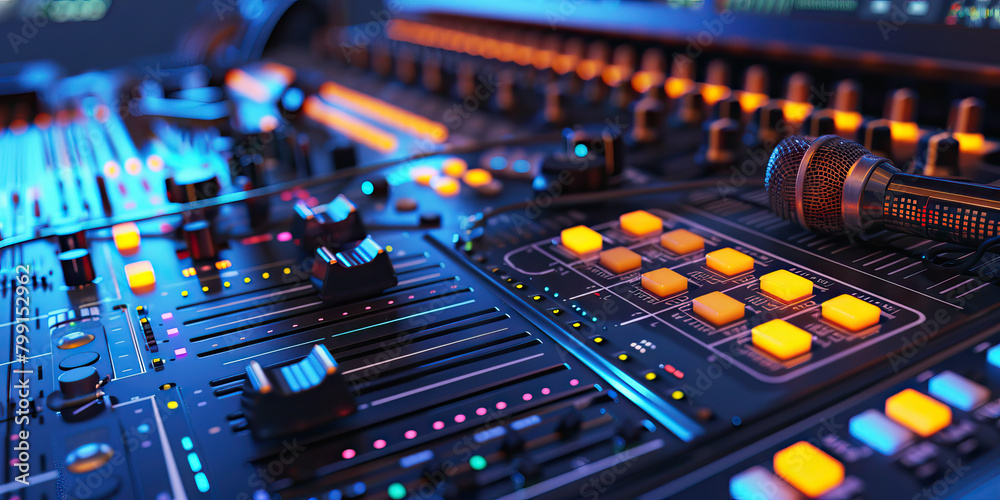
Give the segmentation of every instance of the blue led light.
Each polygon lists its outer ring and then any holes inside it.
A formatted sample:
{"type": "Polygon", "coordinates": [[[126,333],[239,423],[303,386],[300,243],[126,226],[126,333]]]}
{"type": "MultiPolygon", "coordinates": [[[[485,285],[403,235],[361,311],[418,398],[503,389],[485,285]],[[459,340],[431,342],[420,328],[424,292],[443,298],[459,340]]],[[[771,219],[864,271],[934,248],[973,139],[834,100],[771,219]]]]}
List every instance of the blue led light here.
{"type": "Polygon", "coordinates": [[[1000,368],[1000,345],[996,345],[991,348],[987,351],[987,360],[989,364],[995,367],[1000,368]]]}
{"type": "Polygon", "coordinates": [[[736,416],[735,416],[733,417],[732,417],[731,421],[733,425],[737,426],[741,425],[742,421],[740,417],[736,416]]]}
{"type": "Polygon", "coordinates": [[[489,161],[490,167],[495,170],[500,170],[504,169],[507,165],[507,159],[502,156],[493,156],[489,161]]]}
{"type": "Polygon", "coordinates": [[[928,392],[936,398],[964,411],[971,411],[985,402],[990,396],[990,392],[987,388],[951,371],[946,370],[930,379],[928,385],[928,392]]]}
{"type": "Polygon", "coordinates": [[[851,418],[849,422],[849,431],[852,436],[884,455],[892,455],[908,444],[914,437],[913,433],[891,420],[878,410],[870,409],[851,418]]]}
{"type": "Polygon", "coordinates": [[[187,457],[190,467],[193,472],[198,472],[202,470],[202,465],[200,459],[196,453],[189,453],[187,457]]]}
{"type": "Polygon", "coordinates": [[[151,427],[147,424],[142,424],[138,426],[137,431],[140,433],[144,434],[149,432],[151,427]]]}
{"type": "Polygon", "coordinates": [[[523,159],[519,159],[514,161],[512,165],[513,170],[518,173],[526,173],[530,171],[531,165],[528,161],[523,159]]]}
{"type": "Polygon", "coordinates": [[[282,106],[289,111],[297,111],[302,105],[304,101],[304,94],[302,90],[296,87],[289,87],[281,98],[282,106]]]}
{"type": "Polygon", "coordinates": [[[210,488],[210,485],[206,475],[204,472],[200,472],[195,475],[195,479],[196,485],[199,491],[203,493],[208,492],[210,488]]]}
{"type": "Polygon", "coordinates": [[[185,451],[189,451],[193,449],[193,442],[190,437],[186,436],[181,439],[181,442],[182,446],[185,451]]]}
{"type": "Polygon", "coordinates": [[[746,500],[770,498],[788,498],[786,489],[777,477],[763,467],[758,465],[751,468],[732,477],[729,484],[730,496],[737,500],[746,500]]]}
{"type": "Polygon", "coordinates": [[[366,491],[366,486],[364,482],[358,482],[353,485],[353,488],[354,494],[359,496],[365,493],[366,491]]]}
{"type": "Polygon", "coordinates": [[[361,186],[361,189],[364,195],[371,195],[374,191],[374,186],[372,182],[370,181],[364,181],[361,186]]]}
{"type": "Polygon", "coordinates": [[[588,147],[584,144],[580,143],[574,147],[574,152],[576,156],[581,158],[587,156],[589,151],[588,147]]]}

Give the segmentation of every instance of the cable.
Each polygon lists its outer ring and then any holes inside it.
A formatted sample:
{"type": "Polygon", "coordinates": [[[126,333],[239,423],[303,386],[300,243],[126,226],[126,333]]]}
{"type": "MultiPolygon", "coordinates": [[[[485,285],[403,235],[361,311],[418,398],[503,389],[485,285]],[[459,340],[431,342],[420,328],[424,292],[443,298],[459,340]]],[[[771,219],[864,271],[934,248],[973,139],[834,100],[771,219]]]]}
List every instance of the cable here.
{"type": "MultiPolygon", "coordinates": [[[[561,139],[561,135],[557,133],[537,134],[488,141],[478,141],[460,145],[450,144],[436,150],[422,152],[402,158],[381,161],[344,169],[325,175],[302,180],[294,180],[239,192],[225,194],[209,199],[161,208],[157,211],[128,217],[106,217],[73,224],[81,230],[88,231],[106,228],[120,223],[144,221],[183,213],[189,211],[221,206],[274,195],[287,190],[301,189],[368,174],[403,163],[440,155],[453,155],[470,153],[497,147],[545,142],[561,139]]],[[[57,235],[59,226],[39,229],[36,235],[24,234],[9,237],[0,241],[0,249],[32,241],[57,235]]]]}
{"type": "MultiPolygon", "coordinates": [[[[964,257],[946,260],[944,263],[937,263],[933,260],[943,257],[946,254],[956,252],[967,252],[970,248],[965,246],[954,244],[943,245],[925,252],[921,257],[927,267],[934,269],[951,271],[961,273],[967,273],[980,261],[986,253],[1000,246],[1000,235],[988,239],[981,243],[973,253],[964,257]]],[[[992,276],[996,271],[989,271],[983,276],[992,276]]]]}

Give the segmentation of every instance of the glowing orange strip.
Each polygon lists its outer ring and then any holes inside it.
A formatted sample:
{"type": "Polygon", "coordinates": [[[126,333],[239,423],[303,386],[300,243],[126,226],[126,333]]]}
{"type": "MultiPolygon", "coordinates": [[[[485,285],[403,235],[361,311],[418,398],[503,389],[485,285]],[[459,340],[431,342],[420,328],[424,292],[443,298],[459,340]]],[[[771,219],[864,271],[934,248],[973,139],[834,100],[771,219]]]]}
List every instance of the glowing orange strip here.
{"type": "Polygon", "coordinates": [[[328,105],[315,96],[310,96],[304,101],[303,108],[305,114],[317,122],[334,129],[342,133],[349,138],[383,153],[395,151],[399,145],[395,136],[387,132],[372,126],[358,119],[328,105]]]}
{"type": "Polygon", "coordinates": [[[379,123],[413,133],[421,137],[425,137],[436,143],[444,143],[448,137],[448,130],[445,125],[425,118],[397,107],[375,98],[347,88],[332,82],[327,82],[320,87],[320,95],[327,101],[355,112],[379,123]]]}
{"type": "Polygon", "coordinates": [[[236,68],[229,71],[226,75],[225,80],[226,86],[245,96],[246,96],[257,102],[265,102],[270,98],[270,93],[267,87],[255,78],[241,69],[236,68]]]}

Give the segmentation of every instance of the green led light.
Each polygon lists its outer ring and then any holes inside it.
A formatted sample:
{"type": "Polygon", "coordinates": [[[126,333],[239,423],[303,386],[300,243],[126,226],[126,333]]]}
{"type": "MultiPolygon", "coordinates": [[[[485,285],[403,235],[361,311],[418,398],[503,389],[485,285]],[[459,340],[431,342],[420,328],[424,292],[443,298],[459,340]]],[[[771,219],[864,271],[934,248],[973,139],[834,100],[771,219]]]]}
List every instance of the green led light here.
{"type": "Polygon", "coordinates": [[[401,500],[406,497],[407,493],[405,486],[399,483],[392,483],[388,488],[388,494],[391,499],[396,500],[401,500]]]}
{"type": "Polygon", "coordinates": [[[472,469],[477,470],[477,471],[482,470],[487,466],[487,462],[485,458],[480,455],[476,455],[471,458],[469,462],[472,469]]]}

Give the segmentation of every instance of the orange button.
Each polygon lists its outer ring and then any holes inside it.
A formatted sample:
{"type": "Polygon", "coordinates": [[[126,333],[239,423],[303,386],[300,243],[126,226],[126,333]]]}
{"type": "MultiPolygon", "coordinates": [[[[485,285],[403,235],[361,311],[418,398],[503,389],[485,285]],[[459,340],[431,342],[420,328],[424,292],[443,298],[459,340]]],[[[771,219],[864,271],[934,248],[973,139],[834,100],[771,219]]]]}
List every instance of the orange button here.
{"type": "Polygon", "coordinates": [[[601,265],[616,274],[624,273],[641,267],[641,259],[640,255],[625,247],[617,247],[600,252],[600,261],[601,265]]]}
{"type": "Polygon", "coordinates": [[[816,498],[838,486],[844,481],[845,471],[843,464],[815,446],[805,441],[800,441],[774,454],[773,465],[776,474],[801,492],[812,498],[816,498]]]}
{"type": "Polygon", "coordinates": [[[704,238],[696,234],[685,229],[678,229],[667,232],[661,235],[661,245],[677,254],[682,255],[697,251],[704,248],[704,238]]]}
{"type": "Polygon", "coordinates": [[[150,261],[141,261],[126,265],[124,269],[128,283],[133,292],[138,293],[144,293],[150,291],[155,287],[156,279],[153,267],[150,261]]]}
{"type": "Polygon", "coordinates": [[[596,252],[602,249],[603,243],[601,235],[587,226],[581,225],[566,229],[561,232],[561,239],[563,246],[579,255],[583,255],[596,252]]]}
{"type": "Polygon", "coordinates": [[[662,219],[643,210],[639,210],[624,214],[619,217],[620,225],[621,229],[626,233],[632,236],[639,237],[644,237],[661,232],[663,227],[662,219]]]}
{"type": "Polygon", "coordinates": [[[650,272],[644,273],[641,278],[642,287],[648,291],[660,297],[664,297],[678,293],[687,290],[688,282],[687,278],[667,268],[661,268],[650,272]]]}
{"type": "Polygon", "coordinates": [[[906,389],[887,399],[885,405],[885,413],[888,417],[923,437],[929,437],[949,425],[952,420],[952,412],[948,406],[913,389],[906,389]]]}
{"type": "Polygon", "coordinates": [[[721,292],[712,292],[694,299],[693,298],[692,305],[693,311],[701,317],[713,324],[717,326],[721,326],[739,319],[743,318],[745,313],[745,307],[743,303],[726,295],[721,292]]]}
{"type": "Polygon", "coordinates": [[[706,264],[709,268],[719,272],[728,276],[734,276],[745,272],[750,271],[754,268],[754,259],[743,253],[731,248],[724,248],[706,254],[706,264]]]}

